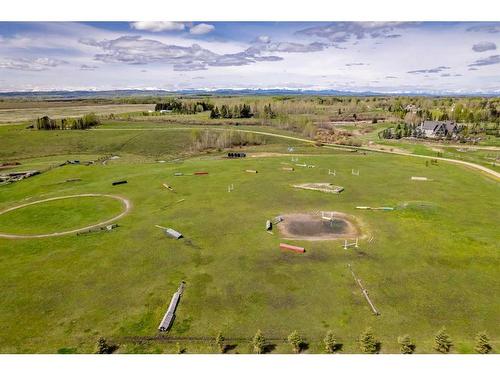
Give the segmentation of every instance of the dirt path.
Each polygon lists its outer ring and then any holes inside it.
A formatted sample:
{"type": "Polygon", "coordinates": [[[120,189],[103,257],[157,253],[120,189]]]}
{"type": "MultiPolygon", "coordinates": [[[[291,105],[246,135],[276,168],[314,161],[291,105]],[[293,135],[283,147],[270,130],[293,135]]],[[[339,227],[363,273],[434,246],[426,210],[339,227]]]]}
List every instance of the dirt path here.
{"type": "Polygon", "coordinates": [[[124,210],[118,215],[105,221],[81,228],[60,232],[56,232],[47,234],[31,235],[19,235],[3,233],[0,233],[0,238],[15,239],[19,239],[40,238],[60,236],[68,234],[71,234],[105,225],[110,224],[128,214],[132,206],[129,200],[120,196],[104,194],[80,194],[76,195],[72,195],[50,198],[23,204],[0,211],[0,215],[17,209],[36,204],[50,201],[80,197],[107,197],[119,200],[124,204],[124,210]]]}

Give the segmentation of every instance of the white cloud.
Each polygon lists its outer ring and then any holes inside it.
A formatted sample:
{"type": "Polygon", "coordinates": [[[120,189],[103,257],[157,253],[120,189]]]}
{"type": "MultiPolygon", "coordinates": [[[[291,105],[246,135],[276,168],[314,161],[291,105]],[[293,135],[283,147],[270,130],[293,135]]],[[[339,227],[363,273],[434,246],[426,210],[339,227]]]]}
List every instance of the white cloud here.
{"type": "Polygon", "coordinates": [[[497,47],[495,43],[491,42],[483,41],[484,42],[480,42],[473,45],[472,50],[476,52],[483,52],[491,50],[496,50],[497,47]]]}
{"type": "Polygon", "coordinates": [[[97,67],[99,66],[84,64],[83,63],[80,67],[80,70],[89,71],[93,71],[99,68],[97,67]]]}
{"type": "Polygon", "coordinates": [[[271,40],[269,36],[265,35],[260,35],[262,36],[257,37],[256,42],[261,43],[269,43],[271,40]]]}
{"type": "Polygon", "coordinates": [[[334,43],[344,43],[353,40],[359,40],[367,37],[376,38],[397,38],[401,36],[400,34],[395,34],[394,32],[416,24],[413,23],[395,22],[336,22],[325,26],[312,27],[298,31],[297,34],[302,35],[313,36],[327,39],[334,43]]]}
{"type": "Polygon", "coordinates": [[[140,36],[122,36],[115,39],[98,41],[91,39],[81,39],[79,42],[85,45],[102,48],[103,52],[95,55],[95,60],[101,61],[107,63],[143,64],[158,63],[172,65],[174,70],[179,71],[187,71],[206,70],[208,66],[239,66],[251,64],[261,61],[277,61],[283,59],[277,56],[260,56],[261,50],[248,49],[235,53],[218,54],[197,44],[193,44],[190,46],[182,46],[170,44],[166,44],[160,41],[152,39],[145,39],[140,36]]]}
{"type": "Polygon", "coordinates": [[[66,63],[68,62],[61,60],[49,58],[14,58],[10,59],[0,60],[0,68],[7,69],[17,70],[32,71],[41,71],[56,67],[60,65],[68,64],[66,63]]]}
{"type": "Polygon", "coordinates": [[[190,28],[189,33],[195,35],[201,35],[206,34],[211,32],[216,28],[212,25],[203,23],[200,23],[190,28]]]}
{"type": "Polygon", "coordinates": [[[469,64],[469,67],[485,66],[489,65],[493,65],[500,64],[500,55],[493,55],[486,58],[480,59],[471,64],[469,64]]]}
{"type": "Polygon", "coordinates": [[[133,29],[144,31],[160,32],[163,31],[181,31],[185,29],[185,25],[181,22],[163,21],[137,21],[139,22],[134,22],[130,24],[133,29]]]}

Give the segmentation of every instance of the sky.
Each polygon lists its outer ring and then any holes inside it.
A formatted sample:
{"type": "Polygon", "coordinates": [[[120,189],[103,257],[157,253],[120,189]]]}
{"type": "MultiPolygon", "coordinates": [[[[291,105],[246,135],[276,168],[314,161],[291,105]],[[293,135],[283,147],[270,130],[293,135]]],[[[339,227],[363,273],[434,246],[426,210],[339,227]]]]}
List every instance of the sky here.
{"type": "Polygon", "coordinates": [[[500,93],[500,22],[295,22],[139,22],[23,22],[0,22],[0,91],[101,90],[142,89],[184,90],[245,89],[290,89],[425,93],[500,93]]]}

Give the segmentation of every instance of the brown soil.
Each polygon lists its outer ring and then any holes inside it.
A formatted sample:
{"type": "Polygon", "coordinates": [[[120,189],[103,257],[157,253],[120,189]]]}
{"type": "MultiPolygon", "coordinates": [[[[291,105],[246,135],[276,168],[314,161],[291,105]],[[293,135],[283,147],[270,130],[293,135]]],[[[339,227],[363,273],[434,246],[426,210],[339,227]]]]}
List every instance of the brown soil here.
{"type": "Polygon", "coordinates": [[[354,223],[354,219],[345,214],[338,212],[333,212],[334,217],[333,221],[322,219],[321,214],[310,214],[304,213],[288,214],[282,215],[284,220],[277,225],[283,238],[286,239],[309,240],[309,241],[322,240],[350,239],[358,237],[360,234],[358,227],[354,223]]]}

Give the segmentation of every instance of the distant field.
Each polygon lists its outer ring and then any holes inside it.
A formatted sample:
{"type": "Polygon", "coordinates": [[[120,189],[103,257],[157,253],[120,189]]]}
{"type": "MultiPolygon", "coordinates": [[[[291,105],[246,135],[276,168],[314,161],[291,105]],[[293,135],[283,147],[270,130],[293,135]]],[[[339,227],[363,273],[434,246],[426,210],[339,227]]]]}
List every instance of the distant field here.
{"type": "Polygon", "coordinates": [[[89,113],[94,113],[99,115],[116,114],[141,111],[145,111],[154,109],[154,104],[122,104],[100,105],[71,105],[55,104],[52,106],[48,103],[40,104],[36,102],[31,102],[29,106],[17,103],[13,104],[0,103],[0,123],[9,123],[29,121],[46,115],[52,118],[77,117],[89,113]]]}

